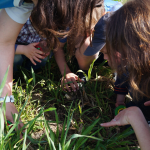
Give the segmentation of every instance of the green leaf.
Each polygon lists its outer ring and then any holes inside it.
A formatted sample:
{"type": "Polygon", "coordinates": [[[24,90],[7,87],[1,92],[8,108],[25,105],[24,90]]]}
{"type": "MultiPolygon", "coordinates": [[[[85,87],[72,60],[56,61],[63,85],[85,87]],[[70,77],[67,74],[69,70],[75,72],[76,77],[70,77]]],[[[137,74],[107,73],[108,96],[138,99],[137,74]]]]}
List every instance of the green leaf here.
{"type": "Polygon", "coordinates": [[[70,124],[73,116],[73,112],[70,118],[71,108],[73,103],[72,101],[70,108],[69,109],[67,121],[67,127],[63,140],[61,144],[62,144],[62,148],[64,149],[66,141],[68,131],[69,131],[70,124]]]}
{"type": "Polygon", "coordinates": [[[53,141],[52,140],[49,135],[48,129],[48,125],[46,121],[47,120],[44,120],[45,128],[45,130],[48,141],[50,148],[49,146],[50,150],[52,149],[51,146],[52,148],[53,146],[53,150],[56,150],[56,148],[53,141]]]}
{"type": "Polygon", "coordinates": [[[55,111],[57,109],[55,108],[51,108],[53,107],[49,108],[43,111],[46,112],[51,111],[55,111]]]}
{"type": "Polygon", "coordinates": [[[6,82],[9,69],[9,65],[5,74],[1,84],[0,87],[0,97],[1,95],[6,82]]]}
{"type": "Polygon", "coordinates": [[[36,80],[34,71],[32,67],[31,66],[31,71],[33,79],[33,83],[35,87],[35,84],[36,80]]]}
{"type": "Polygon", "coordinates": [[[0,141],[2,141],[2,137],[4,132],[4,119],[2,111],[2,109],[0,109],[0,141]]]}
{"type": "Polygon", "coordinates": [[[78,70],[77,72],[82,72],[86,79],[86,81],[89,81],[87,74],[82,70],[78,70]]]}
{"type": "Polygon", "coordinates": [[[35,120],[32,120],[29,125],[29,126],[27,130],[28,132],[27,133],[29,134],[33,128],[35,124],[35,120]]]}
{"type": "Polygon", "coordinates": [[[26,150],[26,142],[27,134],[27,130],[25,130],[24,139],[23,143],[23,147],[22,150],[26,150]]]}
{"type": "Polygon", "coordinates": [[[22,73],[26,82],[27,85],[28,83],[28,81],[27,77],[23,71],[22,72],[22,73]]]}
{"type": "Polygon", "coordinates": [[[92,79],[91,78],[91,75],[94,63],[96,60],[95,58],[90,66],[89,70],[88,71],[88,80],[92,79]]]}
{"type": "Polygon", "coordinates": [[[6,136],[5,135],[5,140],[9,137],[10,137],[12,132],[14,131],[17,126],[18,126],[19,122],[14,122],[16,123],[12,124],[13,125],[9,131],[8,132],[6,136]]]}
{"type": "Polygon", "coordinates": [[[31,77],[28,81],[28,84],[34,79],[32,78],[31,77]]]}
{"type": "Polygon", "coordinates": [[[69,146],[72,139],[84,137],[82,138],[89,138],[100,141],[103,141],[103,139],[92,136],[83,135],[77,134],[73,134],[67,143],[66,142],[65,149],[67,150],[67,149],[69,146]]]}

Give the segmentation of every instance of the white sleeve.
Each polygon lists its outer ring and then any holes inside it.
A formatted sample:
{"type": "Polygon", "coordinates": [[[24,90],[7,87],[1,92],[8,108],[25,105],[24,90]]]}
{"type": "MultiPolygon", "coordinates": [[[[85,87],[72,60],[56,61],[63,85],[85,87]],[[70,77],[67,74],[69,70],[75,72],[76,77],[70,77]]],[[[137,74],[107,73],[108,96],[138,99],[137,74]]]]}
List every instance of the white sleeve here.
{"type": "Polygon", "coordinates": [[[31,14],[32,9],[33,11],[34,4],[30,3],[23,3],[22,5],[18,7],[14,7],[6,8],[5,9],[10,18],[16,22],[22,24],[24,24],[27,20],[31,14]]]}

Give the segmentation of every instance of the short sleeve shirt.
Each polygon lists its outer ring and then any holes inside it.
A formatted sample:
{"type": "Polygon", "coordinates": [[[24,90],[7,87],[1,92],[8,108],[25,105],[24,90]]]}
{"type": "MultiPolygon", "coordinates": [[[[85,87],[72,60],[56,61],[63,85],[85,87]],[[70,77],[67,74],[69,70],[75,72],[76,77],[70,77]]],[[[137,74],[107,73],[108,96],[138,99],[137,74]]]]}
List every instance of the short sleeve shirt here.
{"type": "Polygon", "coordinates": [[[32,9],[33,11],[34,4],[32,3],[26,3],[24,2],[21,6],[17,7],[15,7],[5,8],[6,11],[9,17],[16,22],[20,24],[22,24],[26,23],[27,20],[31,14],[32,9]]]}
{"type": "MultiPolygon", "coordinates": [[[[30,20],[30,19],[29,17],[26,23],[25,23],[18,36],[16,43],[23,44],[28,44],[32,43],[39,42],[42,40],[46,40],[47,39],[42,38],[37,32],[32,25],[32,24],[30,20]]],[[[63,38],[58,38],[61,43],[65,43],[67,40],[67,38],[61,39],[63,38]]]]}

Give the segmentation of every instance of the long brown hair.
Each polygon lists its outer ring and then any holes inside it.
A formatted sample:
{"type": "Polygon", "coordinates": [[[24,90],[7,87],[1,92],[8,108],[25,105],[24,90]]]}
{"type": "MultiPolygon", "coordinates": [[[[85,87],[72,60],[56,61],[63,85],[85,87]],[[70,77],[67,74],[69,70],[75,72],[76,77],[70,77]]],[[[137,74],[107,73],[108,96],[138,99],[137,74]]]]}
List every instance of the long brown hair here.
{"type": "MultiPolygon", "coordinates": [[[[60,36],[63,38],[67,37],[67,48],[70,52],[70,54],[72,53],[74,49],[75,43],[74,39],[80,35],[80,33],[84,31],[85,38],[87,34],[86,27],[86,16],[89,12],[90,14],[90,19],[92,16],[92,12],[97,3],[101,3],[100,6],[103,2],[103,0],[39,0],[37,5],[36,6],[33,10],[31,15],[32,21],[32,23],[36,30],[38,30],[41,35],[43,36],[47,39],[47,43],[50,48],[52,48],[56,47],[58,41],[57,36],[60,37],[60,36]]],[[[89,23],[89,28],[91,25],[91,20],[89,23]]]]}
{"type": "Polygon", "coordinates": [[[150,10],[149,5],[150,7],[150,2],[146,0],[131,0],[113,14],[109,19],[106,30],[106,40],[107,52],[110,59],[111,63],[113,63],[114,67],[119,75],[123,73],[125,73],[129,72],[129,81],[132,91],[133,95],[137,100],[139,96],[139,93],[141,97],[142,96],[150,97],[150,10]],[[118,51],[121,55],[120,61],[119,64],[119,68],[116,54],[118,51]]]}

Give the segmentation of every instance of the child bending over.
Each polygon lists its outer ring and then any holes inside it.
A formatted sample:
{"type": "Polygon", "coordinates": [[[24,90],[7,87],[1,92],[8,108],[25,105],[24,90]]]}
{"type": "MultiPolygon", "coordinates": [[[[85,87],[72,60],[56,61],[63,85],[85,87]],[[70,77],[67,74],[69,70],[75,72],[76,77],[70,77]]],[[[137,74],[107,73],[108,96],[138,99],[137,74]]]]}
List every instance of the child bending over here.
{"type": "MultiPolygon", "coordinates": [[[[71,0],[73,1],[67,0],[64,1],[60,0],[33,0],[34,4],[33,6],[32,0],[25,0],[21,5],[14,7],[7,8],[3,4],[5,3],[9,4],[8,1],[1,1],[4,3],[0,3],[0,8],[5,8],[0,11],[0,31],[1,35],[0,40],[0,74],[1,72],[0,79],[0,83],[2,83],[3,78],[8,67],[10,65],[6,83],[3,89],[2,95],[1,96],[0,101],[4,101],[6,95],[7,95],[6,100],[6,116],[7,120],[13,122],[12,114],[18,113],[18,112],[13,103],[14,99],[12,100],[12,92],[13,70],[14,52],[15,46],[15,42],[20,31],[24,24],[27,20],[31,14],[32,18],[32,22],[34,27],[41,35],[45,37],[47,41],[47,45],[50,49],[56,46],[57,40],[56,36],[61,34],[64,38],[65,36],[76,37],[82,31],[85,23],[83,19],[87,14],[88,12],[92,13],[93,8],[94,8],[96,4],[102,0],[71,0]],[[69,32],[66,32],[66,30],[69,26],[69,32]],[[77,33],[74,36],[73,33],[77,33]]],[[[19,127],[23,126],[22,122],[19,127]]]]}
{"type": "MultiPolygon", "coordinates": [[[[15,55],[16,53],[14,60],[14,72],[16,72],[19,66],[21,66],[25,60],[25,65],[24,67],[29,70],[31,70],[31,66],[34,70],[40,69],[42,67],[44,67],[47,61],[47,60],[51,58],[52,54],[49,56],[51,49],[48,48],[46,43],[45,38],[39,35],[32,25],[32,22],[30,18],[29,18],[21,30],[16,41],[15,48],[15,55]],[[43,50],[40,50],[41,49],[43,50]]],[[[66,38],[64,39],[59,38],[60,43],[64,43],[66,42],[66,38]]]]}
{"type": "MultiPolygon", "coordinates": [[[[135,132],[140,145],[142,150],[149,150],[150,144],[150,130],[145,120],[149,121],[150,117],[150,107],[146,105],[150,98],[150,62],[150,43],[149,45],[150,37],[150,26],[149,22],[150,18],[150,2],[143,0],[133,0],[128,2],[122,7],[113,14],[108,20],[106,30],[106,46],[102,51],[104,54],[104,58],[108,60],[110,66],[117,72],[118,78],[120,78],[120,85],[126,84],[125,88],[130,92],[133,99],[133,103],[132,107],[127,108],[121,111],[111,122],[102,124],[101,125],[106,127],[118,125],[122,125],[131,124],[135,132]]],[[[121,103],[124,103],[124,96],[121,94],[121,103]]],[[[121,88],[117,82],[118,87],[116,90],[121,88]]],[[[125,89],[122,90],[124,93],[125,89]]]]}
{"type": "MultiPolygon", "coordinates": [[[[105,43],[104,29],[105,23],[101,22],[100,19],[107,11],[112,11],[112,12],[116,10],[122,6],[123,5],[119,2],[108,0],[106,0],[101,2],[96,5],[93,11],[92,17],[92,21],[91,19],[90,21],[90,14],[87,15],[85,20],[86,22],[86,30],[87,32],[85,37],[83,33],[85,31],[83,30],[78,37],[73,39],[75,43],[75,49],[73,52],[71,49],[67,49],[67,51],[71,54],[75,55],[76,58],[80,69],[87,73],[91,63],[92,63],[94,59],[97,59],[99,54],[100,50],[104,47],[105,43]],[[91,28],[89,28],[89,22],[91,21],[91,28]],[[93,46],[90,46],[90,42],[91,44],[93,46]]],[[[76,74],[72,73],[68,66],[67,65],[64,57],[64,53],[62,49],[60,49],[55,52],[55,58],[58,65],[63,78],[62,79],[62,87],[64,82],[65,84],[65,87],[70,93],[71,89],[74,91],[75,91],[79,89],[76,80],[78,80],[78,76],[76,74]],[[69,87],[67,83],[66,85],[67,82],[71,82],[70,85],[70,89],[69,87]],[[64,70],[66,74],[65,77],[64,79],[64,70]]],[[[82,73],[78,73],[79,77],[83,77],[82,73]]]]}

